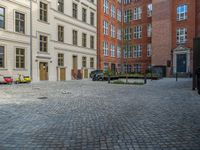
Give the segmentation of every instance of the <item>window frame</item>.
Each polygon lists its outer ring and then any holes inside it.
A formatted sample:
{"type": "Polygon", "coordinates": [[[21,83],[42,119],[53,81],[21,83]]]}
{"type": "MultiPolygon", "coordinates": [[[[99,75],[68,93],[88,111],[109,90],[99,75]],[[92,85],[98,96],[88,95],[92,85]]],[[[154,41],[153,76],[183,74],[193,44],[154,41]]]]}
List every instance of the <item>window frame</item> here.
{"type": "Polygon", "coordinates": [[[24,13],[17,11],[15,11],[15,32],[23,34],[25,34],[26,28],[26,15],[24,13]],[[24,20],[21,19],[21,16],[18,18],[17,19],[17,14],[20,15],[23,15],[24,20]],[[17,22],[19,22],[19,26],[18,24],[19,29],[17,29],[17,24],[16,26],[17,22]],[[21,27],[22,25],[21,24],[23,23],[23,31],[21,31],[21,27]]]}
{"type": "Polygon", "coordinates": [[[2,54],[2,66],[0,66],[0,69],[5,68],[5,46],[1,45],[0,44],[0,48],[3,48],[3,52],[1,54],[0,52],[0,57],[2,54]]]}
{"type": "Polygon", "coordinates": [[[26,52],[25,48],[21,48],[17,47],[15,49],[15,65],[16,69],[25,69],[26,67],[26,52]],[[23,50],[23,55],[20,51],[22,50],[23,50]],[[17,53],[17,52],[19,49],[19,53],[17,53]],[[23,62],[23,66],[22,64],[23,62]]]}
{"type": "Polygon", "coordinates": [[[3,17],[3,27],[0,27],[1,29],[5,29],[6,21],[6,11],[5,7],[0,6],[0,9],[4,10],[3,11],[3,15],[0,14],[0,17],[3,17]]]}

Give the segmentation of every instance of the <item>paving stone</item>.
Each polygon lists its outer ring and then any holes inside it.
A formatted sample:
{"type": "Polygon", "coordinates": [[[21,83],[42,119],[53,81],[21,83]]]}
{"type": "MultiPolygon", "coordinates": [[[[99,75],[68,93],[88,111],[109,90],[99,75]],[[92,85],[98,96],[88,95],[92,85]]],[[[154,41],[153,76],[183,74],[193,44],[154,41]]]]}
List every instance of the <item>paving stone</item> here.
{"type": "Polygon", "coordinates": [[[89,150],[99,149],[124,150],[200,150],[200,98],[198,94],[191,90],[191,79],[181,79],[177,82],[173,79],[164,79],[157,81],[149,81],[147,85],[142,86],[130,85],[119,85],[107,84],[107,82],[78,81],[56,82],[46,82],[8,86],[4,85],[0,85],[0,149],[4,150],[15,149],[42,149],[55,150],[57,149],[78,150],[82,149],[89,150]]]}

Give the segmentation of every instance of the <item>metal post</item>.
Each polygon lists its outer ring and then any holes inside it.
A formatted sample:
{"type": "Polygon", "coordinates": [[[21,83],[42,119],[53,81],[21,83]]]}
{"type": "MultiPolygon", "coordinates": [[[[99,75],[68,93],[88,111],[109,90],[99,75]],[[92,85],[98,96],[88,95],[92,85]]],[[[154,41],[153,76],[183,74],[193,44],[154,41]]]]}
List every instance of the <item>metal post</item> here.
{"type": "Polygon", "coordinates": [[[110,73],[108,76],[108,84],[110,84],[110,79],[111,81],[110,77],[110,73]]]}
{"type": "Polygon", "coordinates": [[[33,76],[33,72],[32,69],[33,71],[32,60],[32,0],[30,0],[30,76],[32,80],[33,76]]]}
{"type": "Polygon", "coordinates": [[[144,79],[144,84],[147,84],[147,77],[145,72],[144,79]]]}
{"type": "Polygon", "coordinates": [[[153,79],[153,68],[151,64],[151,82],[153,79]]]}
{"type": "Polygon", "coordinates": [[[128,82],[128,59],[127,61],[128,57],[128,50],[126,53],[126,85],[128,82]]]}
{"type": "Polygon", "coordinates": [[[178,80],[178,73],[176,71],[176,83],[178,80]]]}

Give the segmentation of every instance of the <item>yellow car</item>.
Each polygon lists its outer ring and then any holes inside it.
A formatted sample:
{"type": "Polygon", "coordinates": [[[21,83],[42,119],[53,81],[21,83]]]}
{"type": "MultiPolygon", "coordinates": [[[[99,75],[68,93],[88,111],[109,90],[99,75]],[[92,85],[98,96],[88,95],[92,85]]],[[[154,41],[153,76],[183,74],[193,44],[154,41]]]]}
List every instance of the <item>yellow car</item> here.
{"type": "Polygon", "coordinates": [[[19,75],[15,82],[15,83],[19,84],[17,83],[30,83],[31,82],[31,78],[29,76],[25,76],[21,74],[19,74],[19,75]]]}

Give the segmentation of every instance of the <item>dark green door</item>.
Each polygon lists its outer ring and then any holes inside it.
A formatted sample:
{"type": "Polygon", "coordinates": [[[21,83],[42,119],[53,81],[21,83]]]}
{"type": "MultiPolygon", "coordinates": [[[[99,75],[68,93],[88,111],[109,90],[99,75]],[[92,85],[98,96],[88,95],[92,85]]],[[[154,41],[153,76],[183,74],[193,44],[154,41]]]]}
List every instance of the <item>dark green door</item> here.
{"type": "Polygon", "coordinates": [[[186,54],[177,54],[177,72],[180,72],[185,73],[186,71],[187,65],[186,67],[187,63],[186,54]]]}

